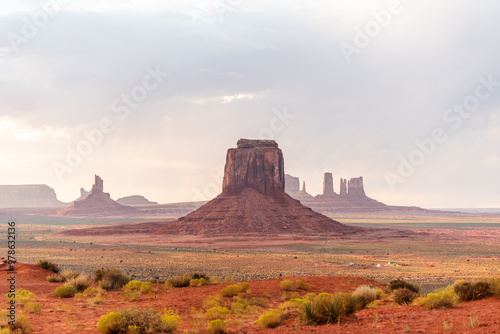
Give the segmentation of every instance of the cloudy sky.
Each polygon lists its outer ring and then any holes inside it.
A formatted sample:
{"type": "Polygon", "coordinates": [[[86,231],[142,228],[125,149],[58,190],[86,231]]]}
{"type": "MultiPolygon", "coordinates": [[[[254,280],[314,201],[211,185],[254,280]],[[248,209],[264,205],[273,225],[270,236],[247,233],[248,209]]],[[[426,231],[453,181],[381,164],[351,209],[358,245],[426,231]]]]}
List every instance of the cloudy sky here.
{"type": "Polygon", "coordinates": [[[179,1],[175,0],[45,0],[35,1],[1,0],[0,5],[0,184],[48,184],[56,190],[59,200],[70,201],[79,196],[80,186],[89,189],[97,172],[105,181],[105,189],[114,198],[138,193],[160,203],[208,199],[218,194],[227,148],[234,147],[239,138],[275,138],[284,152],[286,172],[306,181],[311,194],[321,192],[323,172],[333,172],[337,191],[339,178],[364,176],[367,195],[386,203],[430,207],[500,207],[500,44],[498,40],[500,2],[492,1],[461,2],[458,7],[456,1],[248,0],[179,1]]]}

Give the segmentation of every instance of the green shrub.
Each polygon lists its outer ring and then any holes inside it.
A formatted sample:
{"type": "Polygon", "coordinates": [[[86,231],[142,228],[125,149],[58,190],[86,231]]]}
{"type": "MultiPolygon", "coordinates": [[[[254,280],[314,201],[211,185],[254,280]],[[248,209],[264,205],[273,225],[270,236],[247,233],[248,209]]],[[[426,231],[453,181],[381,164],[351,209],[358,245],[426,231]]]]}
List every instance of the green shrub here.
{"type": "Polygon", "coordinates": [[[73,286],[69,285],[64,285],[57,287],[55,290],[55,296],[62,298],[70,298],[75,296],[76,290],[73,286]]]}
{"type": "Polygon", "coordinates": [[[123,287],[124,291],[135,290],[140,290],[142,283],[141,281],[135,280],[131,280],[123,287]]]}
{"type": "Polygon", "coordinates": [[[418,304],[425,308],[430,310],[434,309],[445,308],[450,308],[457,304],[459,300],[452,287],[448,287],[438,291],[434,293],[430,293],[424,297],[419,298],[417,301],[418,304]]]}
{"type": "Polygon", "coordinates": [[[60,270],[57,264],[47,260],[40,260],[38,263],[38,265],[44,269],[51,271],[57,274],[60,270]]]}
{"type": "Polygon", "coordinates": [[[461,302],[465,302],[469,301],[482,299],[493,295],[492,291],[491,291],[489,283],[482,281],[471,283],[463,280],[453,283],[453,289],[456,294],[461,302]]]}
{"type": "Polygon", "coordinates": [[[400,305],[410,305],[417,296],[417,293],[407,288],[400,288],[395,291],[393,295],[394,301],[400,305]]]}
{"type": "Polygon", "coordinates": [[[21,288],[20,290],[15,293],[15,297],[11,295],[9,298],[9,293],[6,294],[7,298],[10,300],[14,299],[16,304],[22,306],[29,302],[32,302],[37,300],[37,298],[35,294],[27,290],[21,288]]]}
{"type": "Polygon", "coordinates": [[[170,287],[176,288],[187,287],[189,286],[192,278],[192,276],[188,274],[187,274],[179,276],[173,277],[167,280],[165,284],[170,287]]]}
{"type": "Polygon", "coordinates": [[[390,290],[392,291],[400,289],[405,288],[417,294],[421,293],[420,292],[420,287],[417,285],[413,283],[409,282],[407,282],[401,279],[397,279],[390,282],[389,285],[390,290]]]}
{"type": "Polygon", "coordinates": [[[262,314],[256,322],[256,323],[259,327],[268,328],[273,328],[277,327],[282,323],[283,319],[282,313],[277,309],[269,309],[269,310],[262,314]]]}
{"type": "Polygon", "coordinates": [[[293,285],[291,281],[289,280],[284,280],[282,281],[281,281],[279,285],[280,285],[280,289],[286,291],[292,291],[293,289],[293,285]]]}
{"type": "Polygon", "coordinates": [[[207,333],[210,334],[222,334],[227,333],[227,324],[224,320],[218,319],[210,321],[210,322],[207,327],[207,333]]]}
{"type": "Polygon", "coordinates": [[[27,302],[24,306],[24,311],[28,313],[39,313],[42,308],[42,304],[37,302],[27,302]]]}
{"type": "Polygon", "coordinates": [[[225,307],[220,306],[216,306],[211,308],[206,311],[206,316],[208,320],[223,319],[229,314],[229,309],[228,309],[225,307]]]}
{"type": "Polygon", "coordinates": [[[344,315],[353,314],[359,309],[357,297],[351,294],[337,293],[333,296],[326,293],[321,293],[311,301],[307,301],[302,304],[300,310],[302,319],[308,324],[314,324],[335,323],[339,322],[344,315]]]}
{"type": "Polygon", "coordinates": [[[10,326],[9,322],[12,320],[8,316],[8,312],[2,312],[0,315],[0,333],[8,333],[25,334],[30,333],[33,329],[28,319],[25,315],[21,314],[17,314],[14,324],[10,326]]]}
{"type": "Polygon", "coordinates": [[[220,294],[225,297],[233,297],[237,295],[242,292],[247,292],[249,288],[249,284],[247,283],[241,283],[237,285],[230,285],[220,290],[220,294]]]}
{"type": "Polygon", "coordinates": [[[174,323],[168,321],[174,318],[164,318],[168,322],[164,322],[160,314],[153,309],[145,309],[141,310],[135,309],[125,309],[123,310],[109,313],[101,317],[97,326],[100,333],[105,334],[123,334],[132,332],[133,333],[143,334],[150,333],[169,332],[173,331],[174,323]]]}
{"type": "Polygon", "coordinates": [[[310,284],[307,283],[301,280],[296,280],[295,283],[295,285],[297,289],[306,291],[310,289],[310,284]]]}
{"type": "Polygon", "coordinates": [[[377,293],[375,289],[367,285],[362,285],[357,288],[353,293],[356,297],[357,296],[361,307],[365,308],[364,307],[377,299],[377,293]]]}
{"type": "Polygon", "coordinates": [[[137,280],[133,280],[129,282],[123,287],[123,289],[125,293],[130,292],[137,292],[141,294],[145,294],[153,291],[153,283],[149,282],[144,283],[137,280]]]}
{"type": "Polygon", "coordinates": [[[172,332],[176,330],[180,327],[181,323],[181,319],[179,315],[175,312],[171,310],[166,309],[164,314],[162,318],[162,326],[163,330],[168,332],[172,332]]]}
{"type": "Polygon", "coordinates": [[[106,290],[119,290],[130,281],[129,277],[123,274],[120,269],[114,268],[108,268],[104,269],[99,269],[95,271],[94,276],[94,281],[99,284],[100,287],[106,290]]]}
{"type": "Polygon", "coordinates": [[[51,283],[55,283],[64,282],[65,280],[62,276],[55,274],[53,274],[46,277],[47,281],[51,283]]]}
{"type": "Polygon", "coordinates": [[[100,333],[105,334],[112,334],[125,333],[121,327],[121,319],[123,318],[123,314],[119,312],[111,312],[107,314],[102,316],[99,321],[97,326],[100,333]]]}
{"type": "Polygon", "coordinates": [[[188,285],[196,287],[207,285],[210,284],[210,279],[204,278],[194,278],[190,280],[190,284],[188,285]]]}

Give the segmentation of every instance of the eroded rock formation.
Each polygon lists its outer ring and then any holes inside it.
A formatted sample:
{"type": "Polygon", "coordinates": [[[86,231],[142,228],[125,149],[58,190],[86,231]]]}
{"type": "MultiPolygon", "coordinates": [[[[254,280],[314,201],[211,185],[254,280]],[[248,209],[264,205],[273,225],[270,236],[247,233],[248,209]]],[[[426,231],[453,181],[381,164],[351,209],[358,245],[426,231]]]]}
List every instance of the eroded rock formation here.
{"type": "Polygon", "coordinates": [[[323,191],[323,195],[333,195],[334,193],[333,181],[333,177],[332,173],[326,172],[325,174],[324,172],[323,191]]]}
{"type": "Polygon", "coordinates": [[[348,182],[348,189],[347,194],[350,196],[358,196],[362,197],[366,196],[364,189],[363,181],[363,177],[360,177],[356,178],[351,178],[348,182]]]}
{"type": "Polygon", "coordinates": [[[95,175],[95,182],[89,195],[83,199],[74,202],[68,207],[57,212],[57,214],[63,216],[83,216],[87,217],[100,216],[115,216],[132,215],[138,211],[134,208],[120,204],[111,199],[109,193],[104,193],[103,188],[103,181],[99,176],[95,175]]]}
{"type": "Polygon", "coordinates": [[[347,195],[347,180],[345,179],[340,178],[340,193],[339,195],[343,196],[347,195]]]}
{"type": "Polygon", "coordinates": [[[95,181],[93,185],[91,190],[91,194],[94,194],[103,193],[103,180],[97,175],[95,175],[95,181]]]}

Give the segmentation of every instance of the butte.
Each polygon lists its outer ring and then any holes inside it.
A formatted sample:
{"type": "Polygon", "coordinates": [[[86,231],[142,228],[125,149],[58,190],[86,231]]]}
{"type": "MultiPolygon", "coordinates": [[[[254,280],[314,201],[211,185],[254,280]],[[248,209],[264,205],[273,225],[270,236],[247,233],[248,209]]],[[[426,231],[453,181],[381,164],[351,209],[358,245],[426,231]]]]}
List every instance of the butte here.
{"type": "Polygon", "coordinates": [[[240,139],[237,143],[237,148],[228,149],[224,173],[222,193],[195,211],[173,222],[167,223],[161,223],[162,226],[155,230],[154,234],[174,234],[214,236],[228,234],[262,235],[277,234],[298,234],[305,235],[324,234],[348,234],[361,230],[340,223],[312,210],[285,193],[285,179],[283,154],[277,143],[271,140],[256,140],[240,139]]]}
{"type": "Polygon", "coordinates": [[[68,207],[57,212],[57,216],[85,216],[89,217],[100,216],[117,216],[132,215],[137,213],[136,209],[131,207],[119,204],[110,198],[110,193],[103,193],[103,181],[99,176],[95,175],[95,182],[88,196],[80,200],[75,201],[68,207]]]}

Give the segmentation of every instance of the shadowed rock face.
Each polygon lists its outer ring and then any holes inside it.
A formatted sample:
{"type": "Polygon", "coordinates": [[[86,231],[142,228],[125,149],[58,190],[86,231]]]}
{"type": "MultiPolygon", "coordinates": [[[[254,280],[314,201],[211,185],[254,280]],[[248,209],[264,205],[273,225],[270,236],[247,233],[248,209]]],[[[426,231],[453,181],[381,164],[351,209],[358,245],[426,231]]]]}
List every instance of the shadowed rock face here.
{"type": "Polygon", "coordinates": [[[260,194],[272,196],[283,193],[285,188],[285,180],[283,155],[276,142],[271,140],[256,140],[240,139],[237,143],[237,148],[229,149],[227,155],[223,183],[223,194],[232,195],[239,194],[243,189],[248,188],[256,189],[260,194]]]}

